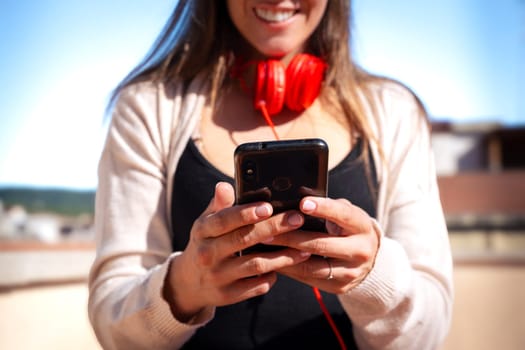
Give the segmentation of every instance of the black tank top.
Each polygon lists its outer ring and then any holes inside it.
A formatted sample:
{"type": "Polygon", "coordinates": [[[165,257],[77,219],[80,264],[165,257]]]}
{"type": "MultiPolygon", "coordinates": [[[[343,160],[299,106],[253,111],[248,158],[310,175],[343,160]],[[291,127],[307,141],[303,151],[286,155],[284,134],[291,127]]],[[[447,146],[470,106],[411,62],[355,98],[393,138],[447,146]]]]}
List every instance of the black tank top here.
{"type": "MultiPolygon", "coordinates": [[[[266,295],[228,306],[217,308],[213,320],[199,329],[185,345],[183,349],[307,349],[338,349],[339,345],[333,332],[323,314],[310,286],[305,285],[285,276],[279,275],[277,282],[266,295]]],[[[215,184],[221,180],[233,184],[233,179],[221,172],[208,162],[190,139],[181,157],[174,178],[171,214],[173,225],[173,251],[182,251],[186,247],[193,222],[206,208],[213,195],[215,184]]],[[[377,187],[376,173],[371,158],[370,163],[371,184],[367,178],[363,162],[359,158],[362,146],[360,140],[343,161],[329,171],[328,196],[332,198],[345,198],[363,209],[372,217],[376,216],[375,194],[377,187]]],[[[323,299],[347,345],[348,349],[358,349],[353,338],[351,322],[345,313],[336,295],[321,292],[323,299]]]]}

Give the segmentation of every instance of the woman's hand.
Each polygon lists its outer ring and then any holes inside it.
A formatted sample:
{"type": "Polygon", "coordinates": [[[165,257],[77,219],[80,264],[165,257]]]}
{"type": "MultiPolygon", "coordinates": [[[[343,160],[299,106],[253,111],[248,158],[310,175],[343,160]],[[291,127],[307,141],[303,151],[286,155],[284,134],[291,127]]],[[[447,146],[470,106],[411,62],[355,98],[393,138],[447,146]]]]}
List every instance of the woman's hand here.
{"type": "Polygon", "coordinates": [[[300,263],[309,258],[309,253],[291,248],[269,253],[261,253],[239,256],[238,252],[257,243],[269,241],[276,235],[298,229],[303,224],[303,216],[298,212],[290,212],[272,216],[271,204],[263,202],[234,206],[234,191],[231,185],[222,182],[216,185],[214,197],[205,211],[193,224],[188,245],[182,254],[174,258],[170,267],[163,293],[165,298],[170,304],[174,316],[181,321],[187,321],[205,307],[227,305],[267,293],[276,280],[276,270],[300,263]]]}
{"type": "Polygon", "coordinates": [[[275,238],[272,244],[282,245],[311,253],[312,257],[303,263],[283,268],[279,272],[307,284],[335,294],[345,293],[359,284],[368,275],[374,264],[380,241],[380,236],[368,214],[358,207],[353,205],[347,200],[316,197],[305,197],[300,204],[301,211],[305,214],[325,219],[328,234],[315,232],[297,231],[281,235],[275,238]]]}

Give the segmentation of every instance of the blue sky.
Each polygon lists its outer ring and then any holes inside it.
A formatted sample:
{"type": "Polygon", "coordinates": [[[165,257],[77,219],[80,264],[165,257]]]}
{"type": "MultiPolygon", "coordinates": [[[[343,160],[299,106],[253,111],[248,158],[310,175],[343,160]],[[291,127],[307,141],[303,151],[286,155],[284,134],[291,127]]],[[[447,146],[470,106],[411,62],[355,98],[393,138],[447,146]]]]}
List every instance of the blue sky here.
{"type": "Polygon", "coordinates": [[[525,123],[525,0],[444,0],[436,1],[426,0],[416,1],[356,0],[357,51],[364,65],[373,70],[401,79],[419,94],[435,119],[450,119],[460,122],[495,120],[507,124],[525,123]]]}
{"type": "MultiPolygon", "coordinates": [[[[107,96],[116,83],[143,57],[173,8],[176,0],[92,0],[88,2],[57,0],[4,0],[0,6],[0,80],[0,185],[23,185],[91,189],[96,187],[96,167],[105,134],[102,119],[107,96]]],[[[422,0],[417,2],[405,0],[356,0],[354,4],[355,12],[356,55],[365,68],[400,79],[416,91],[427,106],[434,119],[448,119],[462,123],[477,121],[496,121],[507,125],[525,124],[525,0],[422,0]]]]}
{"type": "Polygon", "coordinates": [[[74,188],[94,188],[96,184],[96,166],[105,134],[103,126],[103,113],[109,92],[128,71],[143,57],[168,17],[174,4],[174,0],[132,0],[94,0],[82,2],[59,0],[9,0],[2,3],[0,13],[0,49],[0,76],[2,80],[0,87],[0,185],[26,185],[74,188]]]}

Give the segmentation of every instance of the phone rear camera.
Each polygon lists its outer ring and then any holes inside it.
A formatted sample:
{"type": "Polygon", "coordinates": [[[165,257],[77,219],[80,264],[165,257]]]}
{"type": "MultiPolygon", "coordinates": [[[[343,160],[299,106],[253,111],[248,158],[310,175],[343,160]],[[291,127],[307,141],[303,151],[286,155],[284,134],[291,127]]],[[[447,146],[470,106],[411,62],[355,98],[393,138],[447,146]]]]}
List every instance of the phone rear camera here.
{"type": "Polygon", "coordinates": [[[245,161],[247,162],[243,163],[243,167],[242,172],[243,170],[243,176],[245,181],[253,181],[256,177],[256,166],[255,162],[251,161],[245,161]]]}

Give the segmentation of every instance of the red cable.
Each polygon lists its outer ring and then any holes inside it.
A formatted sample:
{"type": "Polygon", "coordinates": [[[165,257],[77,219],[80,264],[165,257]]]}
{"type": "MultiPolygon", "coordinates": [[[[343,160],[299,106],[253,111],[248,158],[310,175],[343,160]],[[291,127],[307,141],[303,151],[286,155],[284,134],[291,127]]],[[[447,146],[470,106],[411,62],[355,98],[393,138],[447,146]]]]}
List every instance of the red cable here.
{"type": "MultiPolygon", "coordinates": [[[[347,350],[346,345],[339,331],[324,302],[321,294],[318,288],[313,287],[314,294],[319,304],[322,311],[330,326],[336,337],[341,349],[343,350],[347,350]]],[[[270,127],[276,139],[279,140],[279,137],[277,133],[274,125],[270,117],[266,108],[266,102],[262,101],[258,103],[258,106],[262,112],[265,119],[267,123],[270,127]]]]}
{"type": "Polygon", "coordinates": [[[347,349],[343,339],[334,321],[325,305],[320,292],[318,288],[314,287],[313,286],[313,290],[316,298],[320,306],[323,313],[334,333],[337,339],[342,350],[346,350],[347,349]]]}
{"type": "Polygon", "coordinates": [[[266,104],[264,101],[260,101],[259,103],[258,101],[258,108],[260,108],[267,123],[270,127],[277,141],[278,139],[279,141],[279,137],[277,133],[274,125],[270,117],[266,108],[266,104]]]}

